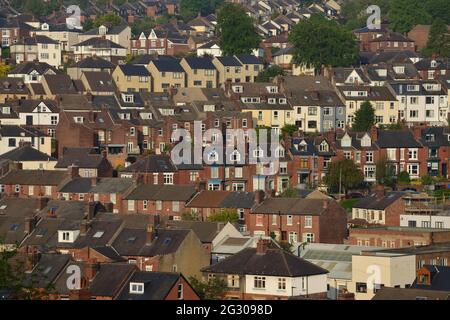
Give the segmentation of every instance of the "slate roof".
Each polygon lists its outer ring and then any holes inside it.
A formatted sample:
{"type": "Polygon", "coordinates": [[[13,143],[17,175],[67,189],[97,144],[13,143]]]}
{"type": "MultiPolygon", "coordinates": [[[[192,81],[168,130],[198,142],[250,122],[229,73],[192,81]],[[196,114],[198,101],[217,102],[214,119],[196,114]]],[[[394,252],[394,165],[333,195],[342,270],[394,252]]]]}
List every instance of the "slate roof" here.
{"type": "Polygon", "coordinates": [[[166,229],[180,229],[193,230],[202,243],[211,243],[217,235],[223,228],[226,224],[222,222],[197,221],[172,221],[166,221],[166,229]]]}
{"type": "Polygon", "coordinates": [[[72,66],[71,67],[83,68],[88,69],[114,69],[116,66],[112,63],[111,62],[101,58],[102,57],[94,56],[90,56],[76,63],[72,66]]]}
{"type": "Polygon", "coordinates": [[[57,161],[57,159],[37,150],[28,144],[25,144],[22,146],[0,155],[0,159],[7,159],[20,162],[27,161],[57,161]]]}
{"type": "Polygon", "coordinates": [[[155,237],[151,243],[147,243],[147,230],[143,228],[123,228],[112,244],[112,247],[122,256],[144,256],[149,257],[174,253],[177,251],[184,240],[191,230],[179,229],[155,229],[155,237]]]}
{"type": "Polygon", "coordinates": [[[99,38],[91,38],[87,40],[81,42],[74,45],[75,47],[86,46],[91,46],[94,48],[101,48],[108,49],[112,48],[119,49],[125,49],[122,46],[108,39],[106,39],[98,37],[99,38]]]}
{"type": "Polygon", "coordinates": [[[328,273],[328,271],[313,264],[305,260],[278,248],[268,248],[266,252],[262,254],[258,254],[255,248],[245,248],[234,255],[226,258],[213,265],[201,269],[202,272],[227,274],[248,275],[282,276],[285,277],[297,277],[319,275],[328,273]]]}
{"type": "Polygon", "coordinates": [[[165,155],[150,155],[143,159],[138,160],[133,164],[123,169],[122,172],[173,172],[177,171],[176,167],[172,163],[169,156],[165,155]]]}
{"type": "Polygon", "coordinates": [[[224,66],[227,67],[241,67],[242,65],[239,61],[239,60],[232,56],[220,56],[218,57],[215,58],[224,66]]]}
{"type": "Polygon", "coordinates": [[[95,92],[114,92],[115,90],[115,86],[113,80],[111,76],[108,72],[104,71],[84,71],[83,74],[87,81],[89,86],[89,90],[95,92]]]}
{"type": "Polygon", "coordinates": [[[416,279],[411,286],[411,288],[422,289],[444,291],[450,292],[450,266],[430,265],[423,266],[430,272],[431,276],[431,281],[429,285],[418,284],[416,279]]]}
{"type": "Polygon", "coordinates": [[[182,274],[175,273],[163,272],[142,272],[135,272],[127,284],[126,284],[117,298],[119,300],[163,300],[166,298],[170,291],[178,281],[182,274]],[[136,294],[130,293],[129,283],[131,282],[144,283],[144,293],[140,294],[136,294]]]}
{"type": "Polygon", "coordinates": [[[195,187],[191,185],[160,185],[142,184],[138,186],[125,197],[125,199],[130,200],[149,200],[172,201],[187,201],[192,198],[196,191],[195,187]]]}
{"type": "Polygon", "coordinates": [[[184,69],[181,67],[180,62],[177,58],[177,60],[169,59],[165,59],[163,60],[153,60],[152,62],[155,66],[158,71],[163,72],[184,72],[184,69]]]}
{"type": "Polygon", "coordinates": [[[55,168],[66,168],[72,165],[76,165],[80,168],[98,168],[101,163],[104,159],[103,155],[95,152],[92,148],[66,148],[63,153],[62,157],[59,158],[55,168]]]}
{"type": "Polygon", "coordinates": [[[247,54],[240,54],[235,57],[243,64],[263,64],[261,60],[257,57],[253,55],[247,54]]]}
{"type": "Polygon", "coordinates": [[[214,70],[216,69],[210,58],[206,57],[186,57],[185,60],[191,69],[201,69],[214,70]]]}
{"type": "Polygon", "coordinates": [[[403,192],[388,192],[384,197],[378,197],[376,193],[372,194],[367,197],[361,199],[352,207],[362,209],[380,210],[384,210],[396,201],[406,194],[403,192]]]}
{"type": "Polygon", "coordinates": [[[150,76],[150,73],[146,67],[141,65],[133,65],[127,64],[125,65],[119,65],[119,69],[120,68],[124,75],[129,76],[150,76]]]}
{"type": "Polygon", "coordinates": [[[258,205],[253,208],[251,213],[260,214],[270,214],[293,215],[321,215],[324,210],[324,201],[332,201],[330,200],[313,199],[299,198],[266,198],[262,203],[258,205]]]}
{"type": "Polygon", "coordinates": [[[378,130],[378,137],[375,143],[378,147],[383,148],[421,148],[422,146],[414,137],[410,130],[378,130]]]}
{"type": "Polygon", "coordinates": [[[5,184],[34,185],[51,186],[49,185],[57,186],[67,177],[67,173],[64,171],[56,171],[34,170],[19,170],[15,171],[11,171],[0,179],[0,184],[5,184]]]}
{"type": "Polygon", "coordinates": [[[376,293],[372,300],[450,300],[450,291],[440,291],[423,289],[403,288],[399,288],[383,287],[376,293]]]}
{"type": "Polygon", "coordinates": [[[67,254],[42,254],[39,261],[33,270],[31,274],[27,274],[25,280],[28,285],[32,285],[36,288],[45,288],[55,281],[58,276],[70,260],[71,256],[67,254]]]}
{"type": "Polygon", "coordinates": [[[56,68],[46,63],[37,61],[27,61],[29,62],[24,62],[16,66],[13,70],[9,71],[9,74],[28,74],[35,70],[36,71],[41,75],[45,73],[49,70],[53,71],[55,73],[61,73],[56,68]]]}
{"type": "Polygon", "coordinates": [[[90,293],[94,296],[103,296],[114,297],[118,294],[124,283],[131,275],[136,269],[135,265],[127,263],[106,263],[104,264],[100,264],[100,269],[94,277],[89,289],[90,293]]]}

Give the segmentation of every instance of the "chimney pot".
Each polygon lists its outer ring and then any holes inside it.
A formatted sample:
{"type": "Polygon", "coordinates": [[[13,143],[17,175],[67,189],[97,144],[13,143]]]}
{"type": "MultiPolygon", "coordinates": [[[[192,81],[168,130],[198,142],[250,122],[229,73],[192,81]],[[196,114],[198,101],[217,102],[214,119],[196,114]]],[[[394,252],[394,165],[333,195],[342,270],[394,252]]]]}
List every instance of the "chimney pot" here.
{"type": "Polygon", "coordinates": [[[265,254],[270,244],[271,240],[269,239],[259,239],[258,243],[257,244],[256,250],[257,254],[265,254]]]}

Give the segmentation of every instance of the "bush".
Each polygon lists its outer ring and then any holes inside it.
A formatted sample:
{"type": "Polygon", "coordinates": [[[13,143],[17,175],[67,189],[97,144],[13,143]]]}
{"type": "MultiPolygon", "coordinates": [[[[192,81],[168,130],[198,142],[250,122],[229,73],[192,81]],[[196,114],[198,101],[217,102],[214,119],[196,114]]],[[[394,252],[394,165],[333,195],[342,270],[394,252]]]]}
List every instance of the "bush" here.
{"type": "Polygon", "coordinates": [[[410,176],[408,172],[404,171],[403,171],[399,173],[397,177],[397,182],[400,183],[406,184],[410,183],[410,176]]]}

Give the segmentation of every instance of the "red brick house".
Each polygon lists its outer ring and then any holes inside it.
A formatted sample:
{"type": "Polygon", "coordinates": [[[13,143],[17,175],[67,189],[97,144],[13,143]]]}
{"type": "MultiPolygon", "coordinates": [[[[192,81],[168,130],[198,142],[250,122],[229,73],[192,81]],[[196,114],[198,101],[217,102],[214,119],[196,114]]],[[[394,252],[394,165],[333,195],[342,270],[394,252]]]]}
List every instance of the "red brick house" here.
{"type": "Polygon", "coordinates": [[[358,228],[350,228],[348,240],[346,240],[346,244],[364,246],[375,246],[395,248],[399,248],[424,245],[428,245],[436,243],[446,242],[450,242],[450,230],[442,229],[419,228],[382,226],[380,227],[358,228]]]}
{"type": "Polygon", "coordinates": [[[197,192],[196,188],[191,185],[165,185],[141,184],[124,197],[122,208],[123,209],[122,213],[128,214],[133,213],[137,213],[154,215],[158,215],[172,219],[181,219],[182,214],[185,212],[185,205],[197,192]]]}
{"type": "Polygon", "coordinates": [[[245,221],[247,228],[251,235],[260,235],[269,236],[273,234],[276,238],[282,241],[288,241],[291,243],[312,242],[321,243],[342,243],[347,234],[347,216],[345,210],[334,200],[324,195],[319,195],[320,192],[315,192],[310,194],[307,198],[267,198],[253,208],[245,221]]]}

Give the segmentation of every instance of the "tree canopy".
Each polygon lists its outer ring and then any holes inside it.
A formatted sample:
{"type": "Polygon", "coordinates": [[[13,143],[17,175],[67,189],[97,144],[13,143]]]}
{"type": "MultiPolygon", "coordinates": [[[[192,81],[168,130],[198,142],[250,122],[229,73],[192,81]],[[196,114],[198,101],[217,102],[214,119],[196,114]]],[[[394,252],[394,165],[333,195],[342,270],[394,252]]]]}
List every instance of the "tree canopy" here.
{"type": "Polygon", "coordinates": [[[102,25],[109,26],[107,27],[112,27],[120,25],[122,22],[122,18],[112,12],[110,12],[96,18],[94,23],[95,27],[99,27],[102,25]]]}
{"type": "Polygon", "coordinates": [[[376,166],[376,180],[378,184],[392,187],[395,183],[396,178],[395,180],[394,168],[390,165],[386,156],[383,156],[377,161],[376,166]]]}
{"type": "Polygon", "coordinates": [[[354,121],[352,126],[352,130],[360,132],[363,131],[368,131],[375,123],[375,111],[372,105],[369,101],[366,101],[361,104],[361,108],[357,110],[354,115],[354,121]]]}
{"type": "Polygon", "coordinates": [[[342,67],[347,67],[355,63],[358,55],[358,46],[355,38],[351,31],[348,30],[336,22],[327,19],[320,15],[316,14],[309,19],[300,21],[292,30],[289,36],[289,42],[293,44],[294,50],[293,62],[300,65],[305,65],[308,67],[314,67],[319,72],[323,66],[342,67]]]}
{"type": "Polygon", "coordinates": [[[261,39],[254,24],[252,18],[247,15],[244,9],[240,4],[228,3],[222,6],[218,13],[217,29],[219,38],[219,45],[224,55],[249,54],[255,49],[259,47],[261,39]]]}
{"type": "Polygon", "coordinates": [[[185,22],[191,20],[200,13],[202,15],[207,15],[214,12],[219,6],[223,4],[224,0],[180,0],[180,14],[185,22]]]}
{"type": "Polygon", "coordinates": [[[358,187],[364,182],[364,176],[362,172],[352,160],[346,159],[330,163],[325,178],[325,182],[330,189],[334,191],[339,191],[339,184],[341,184],[342,190],[345,194],[349,189],[358,187]]]}
{"type": "Polygon", "coordinates": [[[265,70],[260,72],[256,78],[255,81],[258,82],[270,82],[271,78],[273,78],[276,76],[280,75],[284,75],[284,71],[283,70],[280,66],[276,65],[274,65],[269,67],[265,70]]]}
{"type": "Polygon", "coordinates": [[[447,24],[442,19],[438,18],[433,23],[430,28],[428,41],[426,46],[423,51],[423,55],[430,57],[434,55],[444,58],[450,58],[450,33],[447,24]]]}
{"type": "Polygon", "coordinates": [[[199,296],[201,300],[215,300],[220,299],[221,295],[225,292],[226,288],[226,284],[224,280],[214,277],[207,280],[209,281],[203,281],[199,280],[195,277],[189,277],[189,281],[191,285],[195,291],[199,296]]]}

